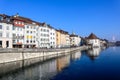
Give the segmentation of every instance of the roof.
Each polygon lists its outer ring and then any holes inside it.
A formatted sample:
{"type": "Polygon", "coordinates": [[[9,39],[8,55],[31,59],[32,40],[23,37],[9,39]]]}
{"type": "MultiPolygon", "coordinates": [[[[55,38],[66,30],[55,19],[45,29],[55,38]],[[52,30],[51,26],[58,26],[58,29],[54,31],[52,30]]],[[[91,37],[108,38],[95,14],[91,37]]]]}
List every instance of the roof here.
{"type": "Polygon", "coordinates": [[[40,23],[32,20],[28,18],[17,15],[18,16],[13,16],[12,19],[14,20],[18,20],[22,21],[26,23],[30,23],[30,24],[34,23],[38,25],[40,25],[40,23]]]}
{"type": "Polygon", "coordinates": [[[55,30],[63,34],[70,34],[68,32],[60,29],[61,30],[55,30]]]}
{"type": "Polygon", "coordinates": [[[80,37],[78,35],[72,34],[71,33],[70,37],[80,37]]]}
{"type": "Polygon", "coordinates": [[[0,22],[8,23],[12,24],[11,20],[11,16],[9,16],[5,14],[0,14],[0,16],[4,19],[0,20],[0,22]]]}
{"type": "Polygon", "coordinates": [[[99,39],[95,34],[91,33],[88,37],[87,39],[99,39]]]}

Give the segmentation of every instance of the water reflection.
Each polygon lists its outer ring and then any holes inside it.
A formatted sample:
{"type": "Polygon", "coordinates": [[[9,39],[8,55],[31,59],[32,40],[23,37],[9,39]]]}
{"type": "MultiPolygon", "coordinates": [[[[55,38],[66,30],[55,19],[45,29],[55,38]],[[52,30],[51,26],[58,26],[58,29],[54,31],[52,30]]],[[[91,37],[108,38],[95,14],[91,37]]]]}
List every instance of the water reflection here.
{"type": "Polygon", "coordinates": [[[95,60],[100,54],[101,50],[101,48],[95,48],[91,49],[87,51],[87,55],[89,56],[91,60],[95,60]]]}
{"type": "Polygon", "coordinates": [[[81,55],[81,54],[80,50],[79,52],[75,52],[69,55],[63,56],[62,57],[49,59],[48,57],[44,58],[46,57],[34,59],[28,60],[17,62],[10,63],[6,64],[0,64],[0,80],[48,80],[52,78],[54,76],[59,72],[69,65],[71,62],[72,59],[73,61],[79,59],[81,55]]]}
{"type": "Polygon", "coordinates": [[[60,71],[64,68],[70,64],[70,55],[63,57],[57,59],[57,70],[60,71]]]}
{"type": "Polygon", "coordinates": [[[81,51],[71,54],[71,61],[73,61],[77,60],[81,58],[81,51]]]}

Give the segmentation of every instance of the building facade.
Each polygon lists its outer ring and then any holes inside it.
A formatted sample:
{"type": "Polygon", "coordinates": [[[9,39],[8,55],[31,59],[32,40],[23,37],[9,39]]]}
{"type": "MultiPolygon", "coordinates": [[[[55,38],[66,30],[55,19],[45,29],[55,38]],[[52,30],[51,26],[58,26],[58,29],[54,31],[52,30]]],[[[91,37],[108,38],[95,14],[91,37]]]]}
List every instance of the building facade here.
{"type": "Polygon", "coordinates": [[[12,48],[12,26],[13,28],[12,24],[10,20],[11,17],[7,15],[3,14],[0,14],[0,47],[5,48],[12,48]]]}
{"type": "Polygon", "coordinates": [[[59,48],[61,47],[61,34],[60,30],[56,30],[56,47],[59,48]]]}
{"type": "Polygon", "coordinates": [[[38,47],[38,43],[37,40],[38,36],[37,38],[38,33],[37,30],[39,25],[35,23],[36,22],[29,20],[31,21],[26,21],[24,29],[24,47],[27,48],[33,48],[38,47]]]}
{"type": "Polygon", "coordinates": [[[55,29],[49,25],[48,24],[49,32],[49,40],[50,48],[56,48],[56,29],[55,29]]]}
{"type": "MultiPolygon", "coordinates": [[[[25,17],[20,16],[17,14],[13,16],[8,16],[4,14],[0,14],[0,47],[7,48],[37,48],[35,47],[40,48],[55,48],[70,47],[71,43],[70,42],[70,36],[68,32],[63,30],[57,30],[53,27],[45,23],[43,23],[37,22],[25,17]]],[[[81,41],[77,38],[75,38],[76,42],[75,40],[75,45],[78,45],[78,42],[81,41]]]]}
{"type": "Polygon", "coordinates": [[[58,48],[62,47],[60,48],[65,47],[70,47],[70,36],[68,32],[63,30],[56,30],[56,44],[58,48]]]}
{"type": "Polygon", "coordinates": [[[38,47],[41,48],[50,48],[50,44],[49,41],[50,43],[49,38],[49,29],[46,23],[41,23],[38,29],[38,41],[37,39],[38,43],[38,47]]]}
{"type": "Polygon", "coordinates": [[[101,43],[100,45],[100,40],[95,34],[91,33],[87,38],[87,44],[92,46],[93,47],[100,47],[101,43]]]}
{"type": "Polygon", "coordinates": [[[80,36],[76,35],[73,33],[70,35],[70,46],[72,47],[76,47],[80,46],[81,40],[80,36]]]}
{"type": "Polygon", "coordinates": [[[13,48],[22,48],[24,43],[24,31],[25,23],[23,19],[17,15],[16,15],[12,17],[13,26],[12,30],[13,42],[13,48]]]}

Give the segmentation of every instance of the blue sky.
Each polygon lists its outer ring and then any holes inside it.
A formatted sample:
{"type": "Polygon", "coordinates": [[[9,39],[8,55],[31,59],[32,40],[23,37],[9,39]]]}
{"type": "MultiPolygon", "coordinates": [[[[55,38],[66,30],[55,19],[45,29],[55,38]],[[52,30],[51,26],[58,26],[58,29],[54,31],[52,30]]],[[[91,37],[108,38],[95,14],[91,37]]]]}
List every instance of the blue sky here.
{"type": "Polygon", "coordinates": [[[67,31],[70,33],[74,32],[79,35],[84,37],[89,35],[91,32],[95,33],[98,37],[103,38],[105,38],[111,40],[114,35],[116,40],[120,40],[120,0],[0,0],[0,13],[8,14],[9,15],[13,15],[17,13],[22,16],[31,18],[32,19],[41,22],[45,22],[49,24],[58,29],[62,29],[67,31]]]}

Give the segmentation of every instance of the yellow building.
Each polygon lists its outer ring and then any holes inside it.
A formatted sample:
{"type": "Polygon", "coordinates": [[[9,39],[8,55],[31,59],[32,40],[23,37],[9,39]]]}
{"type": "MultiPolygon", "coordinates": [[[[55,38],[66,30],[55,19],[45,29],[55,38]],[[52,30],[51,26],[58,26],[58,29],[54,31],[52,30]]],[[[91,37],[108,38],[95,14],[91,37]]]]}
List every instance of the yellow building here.
{"type": "Polygon", "coordinates": [[[58,30],[56,30],[56,45],[58,48],[61,47],[61,32],[58,30]]]}

